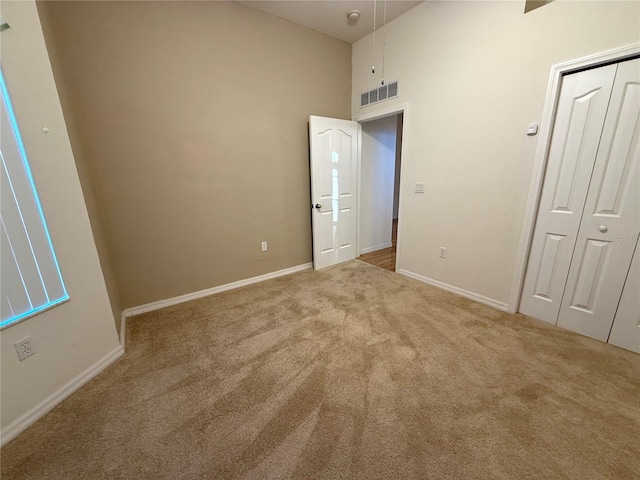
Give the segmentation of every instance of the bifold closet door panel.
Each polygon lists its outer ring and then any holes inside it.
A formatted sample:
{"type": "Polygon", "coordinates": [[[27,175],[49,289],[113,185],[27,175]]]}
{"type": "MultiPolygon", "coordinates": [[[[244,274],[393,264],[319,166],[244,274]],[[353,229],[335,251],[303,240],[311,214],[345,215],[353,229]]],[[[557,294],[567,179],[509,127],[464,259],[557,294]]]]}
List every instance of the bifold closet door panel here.
{"type": "Polygon", "coordinates": [[[556,324],[582,214],[616,73],[617,65],[610,65],[566,76],[563,80],[555,120],[541,197],[521,300],[520,312],[535,318],[556,324]]]}
{"type": "Polygon", "coordinates": [[[619,305],[617,311],[609,338],[609,343],[635,352],[640,354],[640,254],[637,245],[619,305]]]}
{"type": "Polygon", "coordinates": [[[640,58],[619,64],[589,188],[558,319],[557,325],[603,341],[608,338],[625,283],[640,230],[640,58]]]}

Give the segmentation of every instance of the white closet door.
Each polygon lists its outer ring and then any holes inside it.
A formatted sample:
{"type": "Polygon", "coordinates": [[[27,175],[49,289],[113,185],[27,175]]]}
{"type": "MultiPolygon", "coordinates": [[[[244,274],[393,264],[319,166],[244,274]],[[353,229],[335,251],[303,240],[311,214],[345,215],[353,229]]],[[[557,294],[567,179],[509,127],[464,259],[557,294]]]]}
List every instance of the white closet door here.
{"type": "Polygon", "coordinates": [[[616,314],[608,341],[612,344],[635,352],[640,354],[640,255],[639,250],[637,246],[616,314]]]}
{"type": "Polygon", "coordinates": [[[584,210],[557,324],[563,327],[603,341],[607,340],[625,282],[640,229],[640,59],[619,64],[584,210]]]}
{"type": "Polygon", "coordinates": [[[616,72],[616,64],[566,76],[563,80],[551,142],[547,167],[522,296],[520,310],[523,314],[555,324],[557,320],[582,214],[616,72]]]}

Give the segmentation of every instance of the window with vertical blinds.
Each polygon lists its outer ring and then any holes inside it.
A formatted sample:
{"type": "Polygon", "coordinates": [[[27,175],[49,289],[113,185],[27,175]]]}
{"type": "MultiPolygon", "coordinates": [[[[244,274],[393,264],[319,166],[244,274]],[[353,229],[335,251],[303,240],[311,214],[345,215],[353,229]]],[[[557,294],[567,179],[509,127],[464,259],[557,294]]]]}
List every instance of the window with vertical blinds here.
{"type": "Polygon", "coordinates": [[[0,128],[0,155],[2,162],[0,194],[0,279],[1,293],[0,316],[0,329],[39,313],[69,299],[61,274],[29,165],[24,145],[22,141],[2,69],[0,68],[1,105],[0,128]]]}

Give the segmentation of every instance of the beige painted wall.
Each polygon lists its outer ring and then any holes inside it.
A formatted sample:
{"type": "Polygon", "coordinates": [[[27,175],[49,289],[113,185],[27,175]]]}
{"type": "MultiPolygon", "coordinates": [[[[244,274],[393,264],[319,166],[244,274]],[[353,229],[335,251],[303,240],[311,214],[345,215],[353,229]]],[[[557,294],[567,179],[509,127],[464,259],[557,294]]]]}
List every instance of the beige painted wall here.
{"type": "MultiPolygon", "coordinates": [[[[91,225],[92,230],[108,292],[113,316],[117,331],[121,332],[121,319],[122,305],[119,290],[112,266],[112,258],[108,247],[108,243],[95,194],[90,167],[81,140],[81,135],[88,126],[79,124],[75,115],[67,114],[65,118],[70,141],[91,225]]],[[[56,80],[57,91],[63,108],[69,108],[71,100],[69,96],[74,92],[66,86],[64,76],[58,73],[56,80]]],[[[65,53],[51,47],[48,52],[54,75],[61,65],[61,60],[59,56],[65,53]]],[[[53,36],[50,23],[45,22],[41,24],[45,38],[53,36]]],[[[36,6],[40,9],[44,8],[42,2],[36,2],[36,6]]]]}
{"type": "Polygon", "coordinates": [[[522,2],[425,2],[389,24],[386,33],[386,80],[399,80],[399,97],[361,110],[359,106],[360,93],[379,84],[379,78],[371,74],[371,36],[361,40],[353,45],[353,77],[352,113],[355,118],[403,103],[410,104],[405,120],[402,166],[403,178],[400,218],[400,268],[503,303],[507,303],[514,276],[515,263],[538,137],[527,137],[525,133],[528,124],[541,118],[550,68],[554,64],[640,41],[640,6],[638,2],[557,1],[524,15],[522,2]],[[425,195],[413,193],[415,182],[425,182],[425,195]],[[446,260],[438,257],[440,245],[448,248],[446,260]]]}
{"type": "Polygon", "coordinates": [[[251,277],[311,261],[311,242],[307,121],[310,114],[350,118],[351,45],[231,2],[44,2],[39,7],[59,86],[67,91],[63,97],[65,115],[78,130],[71,138],[80,141],[123,306],[130,307],[251,277]],[[269,241],[269,251],[260,252],[260,241],[269,241]]]}
{"type": "Polygon", "coordinates": [[[1,61],[7,84],[50,232],[70,298],[68,302],[0,331],[1,379],[1,425],[3,440],[16,433],[30,421],[29,412],[105,358],[121,353],[106,290],[72,153],[35,5],[32,1],[2,3],[2,18],[12,26],[1,34],[1,61]],[[36,353],[22,362],[18,361],[13,344],[27,335],[31,336],[36,353]],[[41,129],[46,126],[50,131],[45,134],[41,129]]]}

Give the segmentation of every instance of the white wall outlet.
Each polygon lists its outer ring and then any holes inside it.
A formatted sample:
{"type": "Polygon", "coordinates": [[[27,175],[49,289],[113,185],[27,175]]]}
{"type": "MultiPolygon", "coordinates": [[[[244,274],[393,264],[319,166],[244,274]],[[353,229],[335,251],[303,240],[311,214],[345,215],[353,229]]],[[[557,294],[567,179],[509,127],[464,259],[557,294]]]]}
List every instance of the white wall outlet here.
{"type": "Polygon", "coordinates": [[[263,241],[261,244],[261,251],[263,251],[263,252],[268,250],[268,246],[266,241],[263,241]]]}
{"type": "Polygon", "coordinates": [[[424,182],[417,182],[415,185],[415,193],[424,193],[424,189],[425,185],[424,182]]]}
{"type": "Polygon", "coordinates": [[[438,255],[442,258],[446,258],[447,247],[440,247],[440,255],[438,255]]]}
{"type": "Polygon", "coordinates": [[[17,353],[19,360],[21,361],[35,354],[35,350],[30,336],[28,336],[14,343],[17,353]]]}

